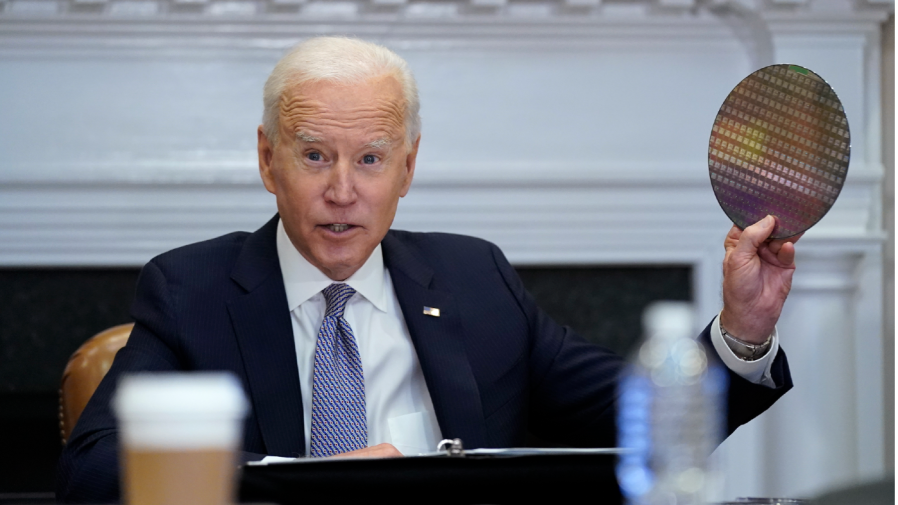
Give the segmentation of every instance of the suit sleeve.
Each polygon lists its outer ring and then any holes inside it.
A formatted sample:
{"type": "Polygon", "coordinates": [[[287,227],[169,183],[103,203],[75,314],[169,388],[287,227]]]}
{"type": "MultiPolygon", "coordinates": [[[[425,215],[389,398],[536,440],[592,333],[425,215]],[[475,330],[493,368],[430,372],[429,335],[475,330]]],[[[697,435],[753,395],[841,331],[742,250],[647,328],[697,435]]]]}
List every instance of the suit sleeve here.
{"type": "Polygon", "coordinates": [[[136,323],[127,343],[116,355],[111,368],[86,406],[60,458],[57,471],[57,501],[74,503],[107,503],[119,501],[119,479],[118,440],[115,419],[110,405],[119,378],[123,373],[172,371],[181,369],[176,350],[177,323],[173,315],[171,295],[165,276],[157,265],[152,262],[144,267],[138,279],[136,296],[130,312],[136,323]]]}
{"type": "MultiPolygon", "coordinates": [[[[534,434],[550,442],[576,447],[616,447],[616,414],[617,382],[626,369],[627,363],[623,358],[609,350],[588,342],[568,328],[558,325],[539,308],[524,287],[519,277],[499,249],[493,247],[493,257],[509,289],[517,300],[528,321],[530,332],[530,404],[529,427],[534,434]]],[[[749,382],[728,369],[729,385],[727,400],[727,424],[729,433],[766,410],[793,385],[785,354],[780,348],[771,371],[776,387],[770,388],[749,382]]],[[[713,359],[717,359],[710,341],[709,325],[700,335],[713,359]]]]}

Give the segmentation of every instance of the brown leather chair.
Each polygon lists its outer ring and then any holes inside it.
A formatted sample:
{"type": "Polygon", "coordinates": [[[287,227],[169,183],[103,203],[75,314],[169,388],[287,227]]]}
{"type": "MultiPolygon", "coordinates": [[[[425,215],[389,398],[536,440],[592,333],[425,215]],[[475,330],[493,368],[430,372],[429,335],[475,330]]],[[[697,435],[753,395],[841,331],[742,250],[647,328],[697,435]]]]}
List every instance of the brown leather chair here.
{"type": "Polygon", "coordinates": [[[59,392],[60,397],[59,414],[60,430],[63,444],[65,444],[88,401],[111,366],[116,353],[126,344],[134,325],[130,323],[110,328],[91,337],[71,356],[64,371],[59,392]]]}

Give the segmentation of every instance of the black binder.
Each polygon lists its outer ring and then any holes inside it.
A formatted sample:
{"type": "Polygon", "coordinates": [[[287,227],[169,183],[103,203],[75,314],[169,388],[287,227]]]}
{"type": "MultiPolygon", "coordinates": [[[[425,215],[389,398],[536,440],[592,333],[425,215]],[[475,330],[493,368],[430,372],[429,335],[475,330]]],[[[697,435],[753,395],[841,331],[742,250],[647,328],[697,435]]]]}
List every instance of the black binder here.
{"type": "Polygon", "coordinates": [[[512,451],[467,452],[464,456],[431,456],[379,459],[333,459],[250,466],[243,467],[240,483],[239,496],[241,501],[277,503],[283,505],[316,503],[467,504],[576,503],[587,502],[600,504],[617,505],[623,502],[614,472],[616,457],[615,451],[512,451]]]}

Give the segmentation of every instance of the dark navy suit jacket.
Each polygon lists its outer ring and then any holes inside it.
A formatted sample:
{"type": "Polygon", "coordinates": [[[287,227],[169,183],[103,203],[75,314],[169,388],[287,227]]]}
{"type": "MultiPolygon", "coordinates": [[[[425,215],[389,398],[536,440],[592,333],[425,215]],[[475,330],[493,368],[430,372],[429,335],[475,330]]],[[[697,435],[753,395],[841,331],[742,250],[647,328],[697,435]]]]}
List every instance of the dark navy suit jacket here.
{"type": "MultiPolygon", "coordinates": [[[[572,446],[614,446],[616,381],[625,363],[619,356],[583,340],[570,330],[555,323],[538,308],[499,249],[486,241],[464,236],[391,230],[382,242],[383,255],[422,368],[443,438],[461,438],[467,448],[522,446],[528,431],[550,442],[572,446]],[[424,306],[440,308],[439,318],[422,314],[424,306]]],[[[252,405],[243,441],[244,459],[259,459],[263,455],[296,456],[304,454],[303,413],[291,321],[276,249],[277,216],[255,233],[235,233],[171,251],[151,260],[141,272],[132,311],[136,323],[127,345],[118,353],[111,369],[86,408],[65,449],[58,468],[58,500],[105,503],[119,498],[116,425],[109,405],[119,376],[128,371],[229,370],[241,379],[252,405]]],[[[785,356],[781,350],[772,367],[777,389],[758,386],[730,373],[728,424],[730,432],[766,409],[792,385],[785,356]]]]}

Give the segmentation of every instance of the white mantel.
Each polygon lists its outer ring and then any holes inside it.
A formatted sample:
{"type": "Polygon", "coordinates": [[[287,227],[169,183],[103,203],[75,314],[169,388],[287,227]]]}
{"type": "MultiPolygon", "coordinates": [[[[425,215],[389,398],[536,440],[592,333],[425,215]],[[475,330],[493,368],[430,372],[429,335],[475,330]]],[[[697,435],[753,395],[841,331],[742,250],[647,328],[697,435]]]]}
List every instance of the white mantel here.
{"type": "Polygon", "coordinates": [[[164,250],[238,229],[255,230],[274,213],[274,201],[260,185],[255,167],[254,132],[261,114],[261,84],[284,49],[311,35],[350,34],[387,44],[407,58],[420,83],[424,131],[415,184],[396,217],[395,228],[460,232],[493,240],[516,264],[687,264],[693,266],[696,301],[703,319],[718,311],[722,239],[729,226],[710,189],[706,162],[707,142],[716,110],[733,86],[757,67],[773,63],[798,63],[827,78],[845,105],[852,133],[852,158],[846,187],[830,214],[799,243],[799,270],[780,327],[797,387],[769,412],[731,437],[722,449],[731,475],[726,495],[812,495],[830,487],[884,475],[882,272],[880,82],[880,24],[893,9],[892,2],[836,0],[703,1],[699,0],[466,0],[462,1],[146,0],[0,0],[0,266],[140,265],[164,250]]]}

